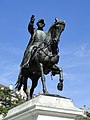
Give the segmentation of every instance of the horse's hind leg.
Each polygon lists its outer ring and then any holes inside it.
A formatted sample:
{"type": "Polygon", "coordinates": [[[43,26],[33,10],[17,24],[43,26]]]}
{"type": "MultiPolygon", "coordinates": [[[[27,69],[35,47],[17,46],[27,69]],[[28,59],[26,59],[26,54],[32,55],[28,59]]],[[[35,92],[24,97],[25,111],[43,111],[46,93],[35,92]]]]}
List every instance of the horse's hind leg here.
{"type": "Polygon", "coordinates": [[[27,97],[26,100],[28,100],[28,96],[27,85],[27,79],[29,78],[25,78],[24,83],[23,91],[25,92],[27,97]]]}
{"type": "Polygon", "coordinates": [[[34,89],[36,88],[36,87],[38,83],[38,79],[40,78],[36,79],[32,79],[32,85],[30,91],[30,100],[33,96],[34,89]]]}
{"type": "Polygon", "coordinates": [[[43,93],[48,93],[47,89],[46,88],[45,78],[43,70],[43,64],[40,63],[41,74],[41,78],[43,89],[43,93]]]}

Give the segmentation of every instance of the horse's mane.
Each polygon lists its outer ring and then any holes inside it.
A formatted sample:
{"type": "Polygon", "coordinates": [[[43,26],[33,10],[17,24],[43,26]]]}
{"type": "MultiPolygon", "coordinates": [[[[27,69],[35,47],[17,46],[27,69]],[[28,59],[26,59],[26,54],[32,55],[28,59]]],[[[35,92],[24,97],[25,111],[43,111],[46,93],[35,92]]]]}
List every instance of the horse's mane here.
{"type": "Polygon", "coordinates": [[[55,38],[56,36],[57,41],[59,39],[60,35],[64,29],[65,25],[64,21],[60,20],[59,21],[56,17],[55,20],[55,22],[51,25],[48,31],[48,35],[47,35],[49,38],[50,41],[50,35],[51,37],[51,38],[55,38]]]}
{"type": "Polygon", "coordinates": [[[48,33],[51,32],[54,27],[55,27],[56,23],[53,23],[50,27],[48,31],[48,33]]]}
{"type": "Polygon", "coordinates": [[[53,29],[54,29],[56,25],[61,24],[65,24],[64,21],[60,20],[57,18],[55,18],[55,22],[51,25],[48,31],[49,32],[53,29]]]}

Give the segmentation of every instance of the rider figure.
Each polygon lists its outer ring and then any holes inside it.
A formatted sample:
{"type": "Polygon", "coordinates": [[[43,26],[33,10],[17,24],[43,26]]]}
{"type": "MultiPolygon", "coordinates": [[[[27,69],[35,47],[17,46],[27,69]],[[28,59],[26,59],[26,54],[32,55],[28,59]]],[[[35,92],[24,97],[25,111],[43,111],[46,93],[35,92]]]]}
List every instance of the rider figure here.
{"type": "Polygon", "coordinates": [[[44,19],[39,19],[37,23],[38,28],[36,30],[34,27],[35,16],[33,15],[32,15],[28,26],[28,30],[31,35],[31,38],[28,44],[25,52],[24,55],[21,65],[21,67],[29,68],[27,67],[29,67],[29,63],[31,58],[31,55],[32,49],[34,53],[35,51],[35,50],[38,46],[39,44],[36,38],[36,41],[34,38],[35,36],[34,35],[36,34],[37,30],[43,31],[43,28],[45,25],[44,19]],[[35,45],[32,44],[35,43],[35,45]]]}
{"type": "MultiPolygon", "coordinates": [[[[28,26],[28,30],[31,35],[31,37],[34,33],[35,28],[34,27],[35,16],[33,15],[32,14],[30,22],[28,26]]],[[[41,30],[43,31],[43,27],[45,26],[44,19],[39,19],[37,23],[38,28],[36,29],[41,30]]]]}

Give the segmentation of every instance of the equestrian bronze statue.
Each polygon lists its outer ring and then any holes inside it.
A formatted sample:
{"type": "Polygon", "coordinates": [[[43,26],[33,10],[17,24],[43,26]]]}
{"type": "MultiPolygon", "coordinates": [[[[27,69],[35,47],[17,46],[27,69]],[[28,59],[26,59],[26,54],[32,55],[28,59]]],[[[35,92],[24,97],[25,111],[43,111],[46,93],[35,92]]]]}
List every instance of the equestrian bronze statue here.
{"type": "Polygon", "coordinates": [[[32,16],[29,23],[28,28],[29,33],[31,34],[31,38],[29,42],[25,51],[23,59],[20,66],[20,71],[18,77],[18,79],[16,85],[16,89],[20,90],[22,85],[24,86],[23,89],[26,94],[28,99],[27,86],[27,82],[28,78],[30,78],[32,82],[32,85],[30,91],[30,98],[32,98],[34,90],[36,87],[38,83],[39,78],[41,78],[42,83],[43,91],[44,94],[48,93],[47,89],[46,88],[45,79],[45,75],[49,74],[51,71],[51,73],[54,77],[57,74],[59,74],[59,82],[57,86],[58,90],[62,90],[63,88],[63,79],[62,68],[57,66],[57,64],[59,61],[59,50],[58,45],[60,40],[60,36],[62,32],[63,30],[64,32],[65,25],[64,21],[58,20],[60,19],[55,18],[55,22],[52,24],[47,33],[43,31],[43,28],[45,25],[44,19],[42,19],[38,20],[37,24],[38,28],[36,30],[34,27],[35,16],[33,14],[32,16]]]}

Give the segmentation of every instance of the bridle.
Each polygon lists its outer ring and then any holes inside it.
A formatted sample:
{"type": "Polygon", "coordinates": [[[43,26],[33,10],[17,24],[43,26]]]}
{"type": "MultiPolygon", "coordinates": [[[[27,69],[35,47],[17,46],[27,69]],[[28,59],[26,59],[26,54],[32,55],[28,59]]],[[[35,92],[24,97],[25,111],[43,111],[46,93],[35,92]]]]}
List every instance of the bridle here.
{"type": "MultiPolygon", "coordinates": [[[[50,48],[49,47],[53,46],[51,45],[55,43],[55,42],[50,40],[50,41],[47,42],[47,44],[44,40],[37,48],[37,52],[38,54],[40,50],[41,51],[47,56],[50,58],[55,57],[53,56],[57,56],[55,54],[53,55],[54,54],[50,55],[46,52],[43,50],[46,48],[48,48],[49,51],[50,48]],[[44,44],[44,47],[43,48],[39,46],[43,45],[41,44],[44,44]]],[[[57,50],[59,53],[59,48],[57,46],[57,50]]]]}

